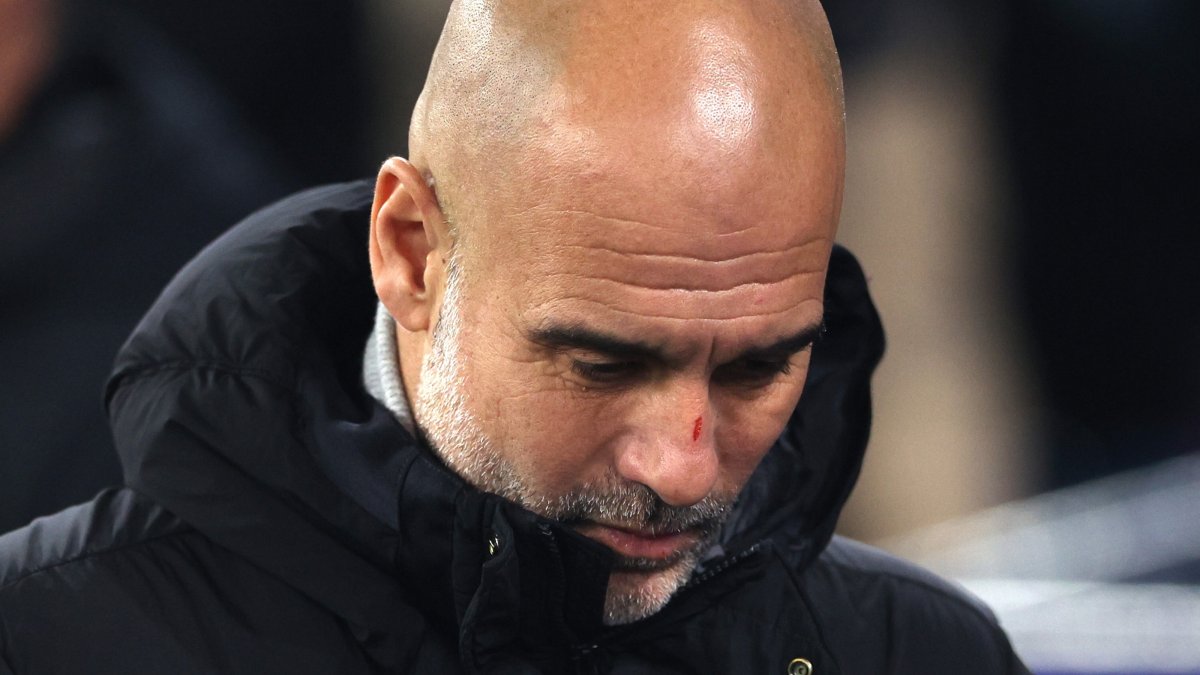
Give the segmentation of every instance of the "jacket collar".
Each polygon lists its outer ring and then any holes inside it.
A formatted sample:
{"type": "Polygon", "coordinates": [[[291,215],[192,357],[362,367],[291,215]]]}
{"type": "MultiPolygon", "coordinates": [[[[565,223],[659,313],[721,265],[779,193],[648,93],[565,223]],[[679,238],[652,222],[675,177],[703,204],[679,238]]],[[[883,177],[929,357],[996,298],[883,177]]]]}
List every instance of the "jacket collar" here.
{"type": "MultiPolygon", "coordinates": [[[[572,645],[598,633],[610,554],[602,546],[494,496],[478,493],[442,466],[361,384],[361,359],[377,305],[365,251],[372,184],[366,181],[303,192],[252,216],[214,243],[181,271],[144,318],[118,356],[105,396],[128,484],[153,498],[214,541],[265,568],[370,635],[421,622],[457,628],[462,654],[469,662],[516,640],[535,646],[572,645]]],[[[799,566],[805,564],[825,546],[860,466],[870,418],[868,379],[882,351],[882,333],[857,262],[835,247],[826,290],[826,338],[815,346],[804,396],[783,436],[752,477],[721,537],[724,550],[736,555],[767,539],[799,566]]]]}
{"type": "Polygon", "coordinates": [[[314,429],[320,430],[310,449],[320,466],[344,494],[351,495],[368,511],[390,507],[391,513],[378,513],[389,522],[394,537],[389,568],[403,580],[411,599],[442,633],[458,634],[463,657],[481,666],[490,656],[516,651],[543,655],[547,663],[560,661],[571,647],[591,641],[603,630],[601,619],[611,557],[609,550],[554,522],[539,517],[499,497],[477,491],[449,470],[378,403],[374,404],[370,424],[349,429],[332,420],[315,420],[314,429]],[[377,439],[365,445],[366,452],[356,452],[369,434],[377,439]]]}

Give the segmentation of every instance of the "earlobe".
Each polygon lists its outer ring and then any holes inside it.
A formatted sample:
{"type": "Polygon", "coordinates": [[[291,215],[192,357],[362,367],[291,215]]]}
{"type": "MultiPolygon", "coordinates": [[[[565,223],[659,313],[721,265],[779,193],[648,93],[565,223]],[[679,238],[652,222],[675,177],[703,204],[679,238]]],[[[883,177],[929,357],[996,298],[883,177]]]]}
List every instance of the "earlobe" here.
{"type": "Polygon", "coordinates": [[[438,253],[441,214],[432,191],[416,168],[404,159],[393,156],[382,165],[377,179],[371,217],[370,258],[375,289],[381,301],[398,324],[409,332],[428,330],[435,298],[429,283],[440,278],[441,257],[438,253]]]}

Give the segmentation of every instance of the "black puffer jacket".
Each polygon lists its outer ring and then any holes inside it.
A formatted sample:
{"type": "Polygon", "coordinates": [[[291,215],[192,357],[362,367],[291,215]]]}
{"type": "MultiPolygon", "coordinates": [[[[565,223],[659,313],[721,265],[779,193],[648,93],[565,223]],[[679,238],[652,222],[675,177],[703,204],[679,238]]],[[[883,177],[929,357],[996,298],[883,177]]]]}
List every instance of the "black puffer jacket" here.
{"type": "Polygon", "coordinates": [[[600,622],[609,553],[591,540],[463,484],[422,447],[360,385],[362,353],[376,307],[365,250],[371,185],[361,183],[311,190],[257,214],[212,245],[180,273],[142,322],[119,356],[106,396],[128,486],[0,538],[0,673],[803,673],[810,663],[816,675],[899,673],[1025,673],[989,612],[946,583],[869,548],[831,537],[836,517],[858,473],[869,424],[869,376],[882,351],[882,334],[857,263],[842,249],[834,253],[827,293],[827,337],[815,348],[807,389],[787,431],[751,480],[721,541],[721,550],[659,614],[637,624],[607,629],[600,622]]]}

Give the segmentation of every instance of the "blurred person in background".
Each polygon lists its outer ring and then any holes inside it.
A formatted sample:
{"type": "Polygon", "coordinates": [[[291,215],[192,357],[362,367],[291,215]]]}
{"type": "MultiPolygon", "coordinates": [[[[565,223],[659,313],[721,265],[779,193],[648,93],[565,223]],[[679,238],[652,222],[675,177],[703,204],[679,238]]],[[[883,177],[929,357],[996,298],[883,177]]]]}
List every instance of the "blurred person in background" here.
{"type": "MultiPolygon", "coordinates": [[[[364,35],[371,23],[364,10],[368,0],[307,0],[301,3],[264,0],[80,0],[119,8],[158,30],[218,86],[245,125],[276,162],[302,186],[330,182],[367,174],[375,169],[380,152],[372,138],[370,108],[379,95],[370,89],[371,56],[364,35]]],[[[448,5],[448,0],[371,0],[401,7],[412,5],[448,5]]],[[[419,90],[423,71],[403,79],[419,90]]],[[[427,27],[426,41],[437,38],[438,26],[427,27]]],[[[427,62],[431,42],[423,55],[427,62]]]]}
{"type": "Polygon", "coordinates": [[[232,221],[293,185],[246,132],[217,91],[154,31],[119,12],[93,4],[53,0],[10,0],[0,3],[0,531],[90,497],[104,485],[120,482],[120,472],[99,395],[116,351],[148,303],[179,265],[232,221]]]}

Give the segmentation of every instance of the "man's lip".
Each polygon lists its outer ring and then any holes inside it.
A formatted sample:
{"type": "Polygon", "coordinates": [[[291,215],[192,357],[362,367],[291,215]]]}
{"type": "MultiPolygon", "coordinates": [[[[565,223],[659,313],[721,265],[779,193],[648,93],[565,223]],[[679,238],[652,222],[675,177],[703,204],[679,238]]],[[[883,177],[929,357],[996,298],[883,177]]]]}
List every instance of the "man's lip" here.
{"type": "Polygon", "coordinates": [[[587,522],[577,527],[577,531],[586,536],[605,545],[623,557],[642,560],[668,562],[693,545],[700,535],[694,530],[686,530],[674,532],[656,533],[646,530],[626,528],[592,522],[587,522]]]}

